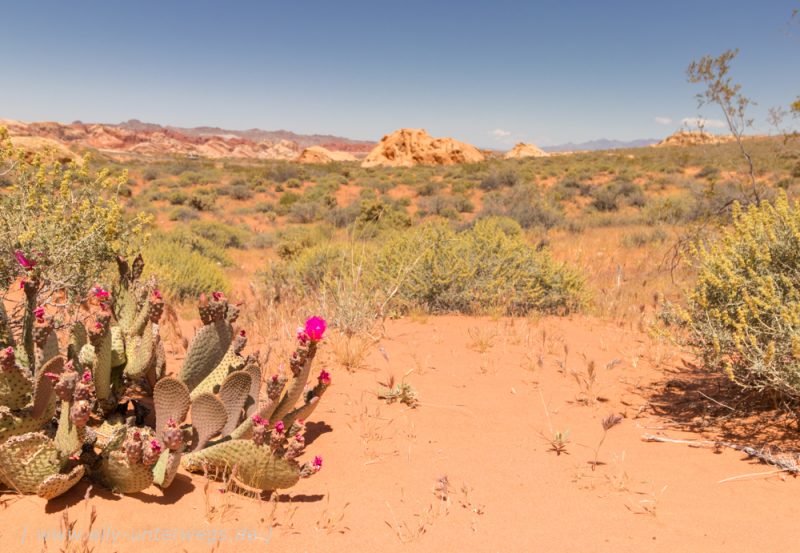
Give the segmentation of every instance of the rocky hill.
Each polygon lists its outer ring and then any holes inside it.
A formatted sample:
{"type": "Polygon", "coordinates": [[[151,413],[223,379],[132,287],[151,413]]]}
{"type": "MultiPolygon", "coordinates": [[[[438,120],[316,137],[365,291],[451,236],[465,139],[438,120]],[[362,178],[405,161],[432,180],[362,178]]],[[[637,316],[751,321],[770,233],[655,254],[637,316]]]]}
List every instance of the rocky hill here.
{"type": "Polygon", "coordinates": [[[311,146],[307,148],[298,156],[297,161],[301,163],[329,163],[337,161],[356,161],[357,158],[348,152],[334,151],[329,150],[321,146],[311,146]]]}
{"type": "MultiPolygon", "coordinates": [[[[195,129],[177,129],[133,121],[119,125],[43,122],[26,123],[21,121],[0,119],[0,125],[7,128],[11,137],[19,144],[59,144],[64,149],[77,151],[91,149],[113,154],[128,154],[160,157],[176,155],[210,158],[277,159],[291,160],[297,158],[304,147],[300,142],[278,137],[280,132],[272,139],[264,138],[266,131],[229,131],[207,127],[195,129]]],[[[337,151],[340,146],[347,151],[363,152],[374,145],[326,135],[302,136],[286,133],[303,139],[304,144],[310,141],[324,141],[330,151],[337,151]]]]}
{"type": "Polygon", "coordinates": [[[411,167],[417,165],[451,165],[461,163],[473,163],[483,161],[485,156],[474,146],[449,138],[432,138],[424,129],[411,129],[403,128],[385,136],[381,140],[362,162],[362,167],[386,166],[393,167],[411,167]]]}
{"type": "Polygon", "coordinates": [[[699,131],[678,131],[674,133],[655,145],[656,147],[677,146],[710,145],[725,143],[733,141],[733,137],[729,135],[717,135],[697,130],[699,131]]]}
{"type": "Polygon", "coordinates": [[[533,144],[522,143],[518,143],[509,151],[503,156],[506,159],[519,159],[533,157],[544,157],[550,155],[546,152],[545,152],[533,144]]]}

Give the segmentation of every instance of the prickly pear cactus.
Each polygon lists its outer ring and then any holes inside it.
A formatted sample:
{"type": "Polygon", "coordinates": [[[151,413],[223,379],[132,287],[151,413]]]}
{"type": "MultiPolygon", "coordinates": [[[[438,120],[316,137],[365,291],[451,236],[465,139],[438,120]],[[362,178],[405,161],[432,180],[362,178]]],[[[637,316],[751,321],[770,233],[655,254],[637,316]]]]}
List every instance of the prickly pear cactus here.
{"type": "Polygon", "coordinates": [[[323,320],[312,317],[298,333],[298,346],[290,361],[291,375],[278,374],[268,377],[262,398],[262,367],[258,354],[242,355],[248,341],[244,330],[234,328],[239,311],[220,293],[200,297],[199,312],[203,326],[190,344],[178,377],[166,376],[166,355],[158,330],[165,304],[153,281],[141,282],[143,263],[139,256],[132,263],[119,259],[119,280],[111,293],[99,285],[93,288],[80,306],[81,321],[68,323],[38,304],[42,283],[30,262],[22,284],[25,300],[20,321],[11,321],[0,301],[0,487],[51,499],[66,492],[85,476],[119,493],[139,493],[153,485],[168,488],[182,466],[188,470],[233,478],[247,486],[269,491],[288,487],[320,470],[322,459],[299,463],[305,447],[303,420],[310,416],[330,383],[330,375],[322,370],[313,386],[308,384],[312,364],[326,328],[323,320]],[[59,348],[59,334],[67,338],[66,352],[59,348]]]}

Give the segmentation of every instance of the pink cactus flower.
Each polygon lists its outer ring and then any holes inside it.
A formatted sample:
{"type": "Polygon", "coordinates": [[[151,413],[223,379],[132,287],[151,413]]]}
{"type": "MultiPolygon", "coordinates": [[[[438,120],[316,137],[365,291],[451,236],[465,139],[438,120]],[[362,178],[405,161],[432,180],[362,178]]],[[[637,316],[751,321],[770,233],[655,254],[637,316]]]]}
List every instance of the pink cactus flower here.
{"type": "Polygon", "coordinates": [[[95,286],[93,289],[93,295],[100,300],[108,299],[110,297],[110,293],[106,290],[100,286],[95,286]]]}
{"type": "Polygon", "coordinates": [[[96,330],[101,330],[104,328],[102,323],[96,321],[94,326],[96,330]]]}
{"type": "Polygon", "coordinates": [[[133,434],[133,438],[136,440],[137,440],[141,439],[141,435],[139,431],[135,431],[133,434]]]}
{"type": "Polygon", "coordinates": [[[46,377],[54,383],[56,383],[59,379],[59,375],[56,374],[51,372],[48,372],[44,373],[45,378],[46,377]]]}
{"type": "Polygon", "coordinates": [[[272,381],[277,383],[279,379],[279,378],[278,374],[273,374],[271,378],[272,378],[272,381]]]}
{"type": "Polygon", "coordinates": [[[213,291],[212,296],[215,301],[221,301],[223,298],[224,300],[224,294],[221,292],[214,292],[213,291]]]}
{"type": "Polygon", "coordinates": [[[44,320],[45,311],[44,307],[40,306],[38,306],[34,311],[34,315],[36,319],[40,322],[44,320]]]}
{"type": "Polygon", "coordinates": [[[251,417],[252,423],[259,426],[263,426],[268,424],[268,421],[267,421],[257,414],[255,414],[251,417]]]}
{"type": "Polygon", "coordinates": [[[242,329],[239,334],[242,338],[246,337],[246,331],[243,329],[242,329]]]}
{"type": "Polygon", "coordinates": [[[162,299],[162,295],[158,289],[154,289],[153,292],[153,296],[156,300],[160,300],[162,299]]]}
{"type": "Polygon", "coordinates": [[[156,439],[152,439],[150,442],[151,449],[156,453],[160,453],[162,449],[160,444],[156,439]]]}
{"type": "Polygon", "coordinates": [[[20,266],[21,266],[26,270],[30,270],[36,267],[36,263],[25,256],[21,250],[15,250],[15,257],[20,266]]]}
{"type": "Polygon", "coordinates": [[[83,381],[83,382],[87,383],[91,381],[92,379],[91,373],[87,371],[85,372],[84,372],[82,377],[83,381]]]}
{"type": "Polygon", "coordinates": [[[10,347],[5,348],[5,352],[7,356],[11,357],[15,355],[13,347],[9,346],[10,347]]]}
{"type": "Polygon", "coordinates": [[[319,317],[311,317],[306,322],[304,330],[309,339],[314,342],[322,340],[327,326],[325,320],[319,317]]]}
{"type": "Polygon", "coordinates": [[[320,470],[322,466],[323,460],[321,456],[315,456],[315,457],[312,464],[316,471],[320,470]]]}
{"type": "Polygon", "coordinates": [[[278,421],[275,425],[275,430],[279,433],[283,433],[285,430],[285,426],[283,422],[282,421],[278,421]]]}

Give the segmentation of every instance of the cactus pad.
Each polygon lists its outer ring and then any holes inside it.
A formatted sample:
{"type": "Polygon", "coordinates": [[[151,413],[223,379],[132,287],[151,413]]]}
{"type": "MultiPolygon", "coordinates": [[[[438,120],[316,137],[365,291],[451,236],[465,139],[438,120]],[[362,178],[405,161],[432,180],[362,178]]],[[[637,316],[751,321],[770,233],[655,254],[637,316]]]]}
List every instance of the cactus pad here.
{"type": "Polygon", "coordinates": [[[209,447],[201,451],[185,455],[183,459],[184,468],[192,472],[209,472],[223,477],[233,474],[237,480],[248,486],[266,491],[289,488],[298,482],[300,475],[300,467],[295,461],[284,459],[273,454],[268,447],[258,446],[251,440],[229,440],[209,447]]]}

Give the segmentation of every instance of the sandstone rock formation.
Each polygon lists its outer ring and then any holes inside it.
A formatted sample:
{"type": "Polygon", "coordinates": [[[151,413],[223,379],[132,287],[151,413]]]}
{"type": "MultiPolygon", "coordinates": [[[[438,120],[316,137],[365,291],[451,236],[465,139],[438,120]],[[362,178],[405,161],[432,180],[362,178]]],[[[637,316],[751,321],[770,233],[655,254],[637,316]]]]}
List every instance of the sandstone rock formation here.
{"type": "Polygon", "coordinates": [[[134,130],[112,125],[74,123],[69,125],[51,122],[26,123],[21,121],[0,119],[0,126],[6,127],[12,140],[18,143],[35,144],[44,141],[51,145],[60,144],[64,151],[87,149],[93,149],[112,154],[131,154],[147,156],[162,156],[183,155],[191,157],[269,159],[294,160],[302,149],[294,142],[286,140],[275,141],[263,140],[258,142],[237,136],[191,135],[155,125],[142,130],[134,130]]]}
{"type": "Polygon", "coordinates": [[[544,157],[550,155],[546,152],[545,152],[533,144],[517,143],[511,150],[504,155],[504,159],[519,159],[531,157],[544,157]]]}
{"type": "Polygon", "coordinates": [[[347,152],[334,152],[320,146],[311,146],[304,149],[297,158],[297,161],[301,163],[321,163],[321,164],[339,161],[343,162],[356,160],[355,156],[347,152]]]}
{"type": "Polygon", "coordinates": [[[385,136],[367,156],[362,163],[362,167],[386,166],[391,167],[411,167],[419,164],[428,165],[451,165],[461,163],[473,163],[483,161],[485,156],[474,146],[449,138],[433,138],[424,129],[407,129],[403,128],[385,136]]]}
{"type": "Polygon", "coordinates": [[[655,147],[676,146],[711,145],[730,142],[735,139],[729,135],[716,135],[699,130],[697,131],[677,131],[660,142],[654,145],[655,147]]]}

